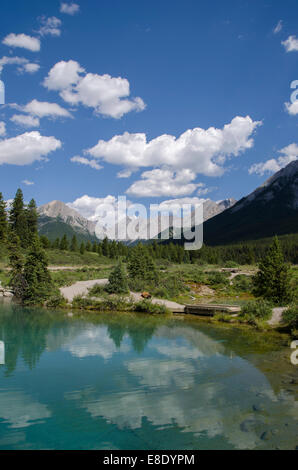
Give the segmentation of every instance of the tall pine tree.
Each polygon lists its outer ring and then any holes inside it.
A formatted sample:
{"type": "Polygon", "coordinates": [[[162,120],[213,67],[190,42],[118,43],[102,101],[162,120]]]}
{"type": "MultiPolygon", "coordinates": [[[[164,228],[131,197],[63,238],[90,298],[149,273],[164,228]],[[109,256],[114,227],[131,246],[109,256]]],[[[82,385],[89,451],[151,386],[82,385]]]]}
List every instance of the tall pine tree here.
{"type": "Polygon", "coordinates": [[[254,289],[254,294],[264,298],[277,304],[287,303],[291,298],[291,291],[289,269],[288,265],[284,262],[284,257],[278,238],[275,236],[273,243],[269,249],[267,255],[263,257],[259,265],[259,272],[253,277],[254,289]]]}
{"type": "Polygon", "coordinates": [[[77,240],[76,235],[73,235],[71,242],[70,249],[73,252],[77,252],[78,250],[78,244],[77,240]]]}
{"type": "Polygon", "coordinates": [[[64,235],[61,240],[60,243],[60,250],[65,251],[67,251],[69,247],[68,241],[66,235],[64,235]]]}
{"type": "Polygon", "coordinates": [[[7,221],[6,204],[3,198],[3,196],[1,192],[0,194],[0,243],[3,242],[5,242],[7,239],[7,232],[8,226],[7,221]]]}
{"type": "Polygon", "coordinates": [[[25,209],[25,213],[27,224],[27,242],[28,246],[30,246],[35,236],[37,235],[38,231],[38,220],[37,207],[34,199],[32,199],[29,204],[26,210],[25,209]]]}
{"type": "Polygon", "coordinates": [[[107,292],[112,293],[123,294],[128,293],[128,288],[127,277],[122,264],[121,260],[112,271],[109,277],[109,282],[106,288],[107,292]]]}
{"type": "Polygon", "coordinates": [[[10,242],[8,246],[9,250],[9,265],[11,269],[10,274],[9,284],[13,291],[16,298],[23,300],[24,294],[27,287],[27,284],[23,273],[24,261],[21,251],[21,246],[19,238],[13,231],[10,236],[10,242]]]}
{"type": "Polygon", "coordinates": [[[53,288],[53,284],[49,272],[47,268],[48,264],[45,252],[43,249],[37,236],[36,235],[33,239],[30,250],[27,256],[23,271],[26,284],[26,288],[23,297],[24,304],[43,304],[48,299],[52,292],[53,288]]]}
{"type": "Polygon", "coordinates": [[[18,188],[10,210],[10,215],[9,219],[10,221],[11,227],[14,232],[19,238],[23,247],[27,245],[27,223],[25,213],[25,209],[22,190],[18,188]]]}

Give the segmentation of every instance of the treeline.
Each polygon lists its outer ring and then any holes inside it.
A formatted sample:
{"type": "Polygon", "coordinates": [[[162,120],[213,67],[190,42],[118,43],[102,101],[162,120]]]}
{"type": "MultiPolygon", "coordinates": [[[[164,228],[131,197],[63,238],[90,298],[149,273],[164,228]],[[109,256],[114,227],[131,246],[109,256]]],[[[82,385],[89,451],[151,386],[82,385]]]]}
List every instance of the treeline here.
{"type": "MultiPolygon", "coordinates": [[[[224,264],[231,261],[241,265],[255,265],[266,255],[273,239],[265,239],[258,241],[222,246],[210,246],[204,245],[200,250],[192,251],[185,251],[183,246],[177,243],[172,242],[166,243],[161,243],[155,240],[151,243],[142,244],[145,250],[154,260],[164,260],[172,263],[183,264],[181,263],[206,264],[224,264]]],[[[78,244],[75,234],[70,241],[65,234],[61,239],[57,238],[52,244],[48,238],[43,235],[40,237],[42,245],[46,249],[58,249],[64,251],[78,252],[82,254],[86,252],[93,252],[112,259],[116,259],[120,257],[128,258],[130,252],[134,252],[139,244],[133,246],[129,246],[121,242],[112,241],[105,239],[100,242],[89,242],[78,244]]],[[[290,235],[279,238],[284,255],[286,261],[294,264],[298,264],[298,236],[290,235]]]]}
{"type": "Polygon", "coordinates": [[[51,279],[50,274],[47,268],[48,264],[45,252],[42,247],[38,234],[38,217],[35,201],[32,199],[28,205],[24,205],[23,194],[19,188],[9,210],[0,192],[0,245],[4,246],[8,251],[9,257],[10,275],[9,284],[13,291],[15,296],[24,304],[42,304],[53,295],[57,293],[51,279]]]}
{"type": "Polygon", "coordinates": [[[124,243],[114,241],[110,241],[106,238],[101,242],[94,242],[88,241],[79,243],[75,234],[70,240],[65,234],[62,238],[56,238],[54,242],[51,242],[45,235],[41,235],[40,240],[44,249],[53,249],[57,250],[75,252],[83,254],[86,252],[92,252],[112,259],[116,258],[120,256],[127,256],[128,252],[128,247],[123,244],[124,243]]]}
{"type": "Polygon", "coordinates": [[[36,204],[33,198],[28,205],[25,205],[22,191],[18,189],[14,199],[11,204],[10,208],[7,208],[7,205],[3,198],[2,192],[0,195],[0,243],[4,244],[10,242],[13,235],[18,237],[22,248],[27,248],[31,246],[33,239],[37,234],[38,225],[38,217],[36,204]]]}
{"type": "MultiPolygon", "coordinates": [[[[163,260],[179,264],[183,263],[202,264],[216,264],[221,265],[232,262],[242,265],[254,265],[259,263],[267,254],[272,243],[272,239],[265,239],[260,241],[224,246],[209,246],[205,245],[199,250],[189,251],[185,251],[183,246],[177,243],[172,242],[166,243],[158,243],[156,240],[149,244],[145,244],[144,248],[153,259],[158,260],[163,260]]],[[[298,235],[290,235],[279,238],[285,261],[295,264],[298,264],[298,235]]],[[[136,249],[136,247],[127,249],[130,251],[136,249]]]]}
{"type": "MultiPolygon", "coordinates": [[[[204,245],[200,250],[190,252],[191,261],[212,264],[223,264],[230,261],[233,261],[241,265],[247,264],[251,265],[258,264],[267,254],[272,242],[272,238],[268,238],[255,241],[239,243],[231,245],[219,246],[208,246],[204,245]]],[[[287,235],[279,238],[282,251],[286,262],[297,264],[298,262],[298,235],[287,235]]]]}

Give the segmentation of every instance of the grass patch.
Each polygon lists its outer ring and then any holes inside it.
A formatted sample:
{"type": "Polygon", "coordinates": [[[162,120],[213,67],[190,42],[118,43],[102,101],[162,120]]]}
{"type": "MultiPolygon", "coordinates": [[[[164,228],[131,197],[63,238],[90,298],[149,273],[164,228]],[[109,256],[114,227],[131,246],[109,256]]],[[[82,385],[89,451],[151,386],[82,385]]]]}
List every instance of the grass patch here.
{"type": "Polygon", "coordinates": [[[108,278],[111,270],[112,269],[108,267],[94,268],[90,268],[86,267],[75,270],[69,271],[57,271],[51,272],[52,279],[57,287],[66,287],[71,285],[79,281],[82,281],[98,279],[103,279],[108,278]]]}
{"type": "Polygon", "coordinates": [[[226,313],[218,313],[213,316],[213,320],[225,323],[228,323],[235,322],[235,318],[231,317],[231,315],[226,313]]]}
{"type": "Polygon", "coordinates": [[[105,265],[109,265],[113,263],[111,259],[101,256],[96,253],[90,252],[85,252],[83,255],[78,252],[74,252],[57,250],[47,250],[46,252],[48,257],[49,265],[60,266],[86,266],[105,265]]]}

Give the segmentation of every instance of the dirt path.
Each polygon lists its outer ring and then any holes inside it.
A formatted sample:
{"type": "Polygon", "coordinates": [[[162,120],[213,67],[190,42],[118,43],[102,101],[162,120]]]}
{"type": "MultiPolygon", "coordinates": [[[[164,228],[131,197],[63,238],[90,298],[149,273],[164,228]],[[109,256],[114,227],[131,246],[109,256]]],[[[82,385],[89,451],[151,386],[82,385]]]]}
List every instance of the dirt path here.
{"type": "Polygon", "coordinates": [[[269,325],[274,326],[279,324],[280,322],[281,324],[282,316],[283,313],[286,309],[286,307],[278,307],[280,308],[275,308],[273,309],[273,313],[271,318],[268,322],[269,325]]]}
{"type": "Polygon", "coordinates": [[[96,284],[102,285],[106,285],[108,283],[108,279],[96,279],[98,280],[79,281],[72,285],[67,287],[60,288],[60,291],[63,296],[69,301],[67,302],[72,302],[74,298],[75,297],[79,295],[82,296],[88,294],[88,290],[94,286],[96,284]]]}
{"type": "Polygon", "coordinates": [[[83,266],[50,266],[48,267],[49,271],[74,271],[79,269],[83,266]]]}
{"type": "Polygon", "coordinates": [[[87,269],[99,269],[101,268],[108,269],[113,267],[113,265],[80,265],[76,266],[50,266],[47,268],[51,271],[74,271],[86,268],[87,269]]]}

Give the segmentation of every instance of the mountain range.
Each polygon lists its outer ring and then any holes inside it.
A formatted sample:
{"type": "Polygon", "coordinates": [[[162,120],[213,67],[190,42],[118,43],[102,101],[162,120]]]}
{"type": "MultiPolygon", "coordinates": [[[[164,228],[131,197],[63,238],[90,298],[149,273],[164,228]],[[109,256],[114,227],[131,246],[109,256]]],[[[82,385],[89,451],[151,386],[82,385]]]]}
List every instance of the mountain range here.
{"type": "MultiPolygon", "coordinates": [[[[252,240],[279,235],[298,233],[298,160],[292,162],[271,177],[262,185],[246,197],[237,202],[233,198],[215,202],[209,199],[205,200],[203,205],[204,217],[204,242],[209,245],[216,245],[248,240],[252,240]]],[[[39,220],[39,233],[46,235],[51,241],[66,234],[70,239],[75,233],[79,241],[93,241],[97,240],[95,233],[95,223],[88,220],[61,201],[53,201],[38,208],[39,220]]],[[[159,237],[161,231],[162,216],[159,216],[158,229],[155,237],[159,237]]],[[[173,218],[170,217],[168,223],[170,233],[174,233],[173,218]]],[[[132,219],[126,219],[127,225],[132,219]]]]}
{"type": "MultiPolygon", "coordinates": [[[[85,218],[75,210],[71,208],[63,202],[55,200],[39,207],[38,212],[39,217],[38,222],[39,233],[46,236],[52,241],[59,237],[60,239],[65,233],[69,239],[75,234],[79,241],[96,240],[95,230],[96,224],[90,221],[85,218]]],[[[228,199],[217,202],[212,201],[208,199],[203,203],[204,222],[237,203],[234,199],[228,199]]],[[[173,222],[173,216],[167,217],[159,216],[155,237],[157,237],[162,227],[168,226],[172,226],[173,222]]],[[[126,218],[126,226],[133,219],[126,218]]],[[[149,231],[149,221],[147,225],[149,231]]]]}
{"type": "Polygon", "coordinates": [[[204,225],[204,243],[211,245],[217,245],[246,240],[255,240],[276,235],[281,235],[298,233],[298,160],[292,162],[272,176],[261,186],[246,197],[243,198],[232,207],[210,219],[204,225]]]}

